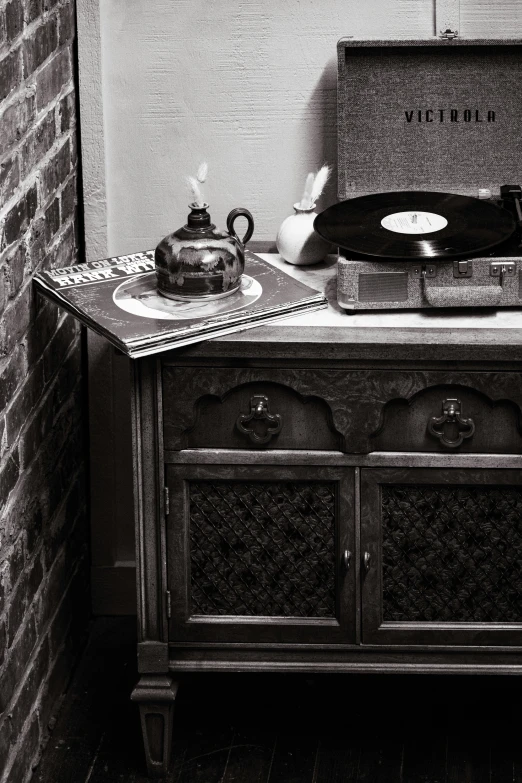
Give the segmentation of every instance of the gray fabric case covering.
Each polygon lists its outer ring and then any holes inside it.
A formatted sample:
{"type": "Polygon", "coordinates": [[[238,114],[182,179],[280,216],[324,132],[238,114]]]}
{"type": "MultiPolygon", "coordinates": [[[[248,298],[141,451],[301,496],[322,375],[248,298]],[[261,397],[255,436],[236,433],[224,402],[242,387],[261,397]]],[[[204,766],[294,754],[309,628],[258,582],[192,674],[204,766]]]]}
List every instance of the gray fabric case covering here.
{"type": "MultiPolygon", "coordinates": [[[[522,134],[522,40],[370,40],[362,41],[345,38],[338,42],[338,197],[342,200],[372,193],[400,190],[428,190],[476,196],[479,188],[489,188],[494,195],[499,193],[500,184],[520,183],[522,164],[520,145],[522,134]],[[451,121],[451,109],[458,111],[458,121],[451,121]],[[495,122],[488,122],[488,114],[495,111],[495,122]],[[466,109],[470,112],[471,121],[463,121],[466,109]]],[[[489,276],[491,258],[473,259],[473,278],[454,279],[452,260],[437,262],[437,277],[423,280],[413,277],[414,262],[351,261],[341,249],[338,266],[338,299],[341,306],[350,309],[399,309],[450,306],[510,306],[522,304],[518,258],[516,277],[500,279],[489,276]],[[402,275],[393,279],[382,277],[389,274],[402,275]],[[372,274],[382,275],[379,279],[369,280],[372,274]],[[389,300],[396,289],[396,301],[389,300]]]]}
{"type": "MultiPolygon", "coordinates": [[[[338,302],[344,309],[355,310],[408,309],[439,307],[522,306],[522,293],[521,264],[518,258],[516,275],[512,277],[505,276],[502,281],[490,275],[491,258],[471,258],[473,274],[470,278],[455,279],[453,272],[453,260],[436,262],[436,277],[423,279],[414,276],[413,271],[419,264],[411,261],[397,262],[368,262],[346,259],[340,256],[338,262],[338,302]]],[[[494,262],[501,262],[502,258],[494,258],[494,262]]],[[[511,257],[504,260],[511,262],[515,260],[511,257]]],[[[421,259],[425,262],[430,259],[421,259]]]]}
{"type": "Polygon", "coordinates": [[[478,188],[489,188],[496,194],[501,184],[520,181],[521,168],[520,143],[522,136],[522,40],[490,40],[360,41],[344,38],[338,42],[338,195],[341,200],[371,193],[399,190],[432,190],[476,196],[478,188]],[[433,122],[418,122],[417,111],[434,110],[433,122]],[[459,112],[459,122],[448,121],[451,108],[459,112]],[[487,122],[487,111],[495,111],[495,122],[487,122]],[[471,111],[472,121],[464,122],[463,111],[471,111]],[[415,112],[410,123],[406,119],[406,111],[415,112]],[[439,120],[441,108],[445,112],[443,123],[439,120]],[[477,110],[483,122],[475,122],[477,110]]]}

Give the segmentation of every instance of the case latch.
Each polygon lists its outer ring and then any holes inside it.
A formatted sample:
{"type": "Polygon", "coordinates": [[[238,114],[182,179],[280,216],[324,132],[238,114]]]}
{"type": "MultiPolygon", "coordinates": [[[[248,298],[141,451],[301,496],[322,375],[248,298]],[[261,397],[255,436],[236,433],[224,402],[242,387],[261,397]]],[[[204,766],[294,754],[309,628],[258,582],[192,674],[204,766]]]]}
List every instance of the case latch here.
{"type": "Polygon", "coordinates": [[[454,278],[468,278],[472,277],[472,262],[465,260],[458,260],[453,262],[453,274],[454,278]]]}

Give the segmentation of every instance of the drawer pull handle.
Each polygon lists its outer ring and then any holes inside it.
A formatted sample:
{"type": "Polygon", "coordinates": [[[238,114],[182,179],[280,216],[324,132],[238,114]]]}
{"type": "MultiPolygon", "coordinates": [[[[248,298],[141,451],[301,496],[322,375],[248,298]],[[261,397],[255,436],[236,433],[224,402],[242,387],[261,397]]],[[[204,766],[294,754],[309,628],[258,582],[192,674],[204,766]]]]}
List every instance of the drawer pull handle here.
{"type": "Polygon", "coordinates": [[[368,573],[370,569],[371,565],[371,556],[370,552],[366,551],[363,556],[363,565],[365,573],[368,573]]]}
{"type": "Polygon", "coordinates": [[[261,445],[269,442],[273,436],[277,435],[282,430],[282,416],[278,414],[271,414],[269,408],[269,401],[267,397],[263,395],[253,395],[250,400],[250,414],[240,414],[236,422],[236,425],[240,432],[248,436],[252,443],[257,445],[261,445]],[[263,425],[259,426],[260,421],[263,425]]]}
{"type": "Polygon", "coordinates": [[[352,555],[350,551],[346,548],[343,553],[342,559],[342,563],[345,570],[346,571],[348,571],[350,567],[352,555]]]}
{"type": "Polygon", "coordinates": [[[438,438],[444,446],[452,448],[460,446],[464,439],[472,437],[475,431],[475,425],[472,419],[462,417],[461,412],[461,404],[460,400],[453,398],[449,398],[443,401],[442,408],[442,416],[438,417],[431,417],[428,424],[428,429],[429,433],[438,438]]]}

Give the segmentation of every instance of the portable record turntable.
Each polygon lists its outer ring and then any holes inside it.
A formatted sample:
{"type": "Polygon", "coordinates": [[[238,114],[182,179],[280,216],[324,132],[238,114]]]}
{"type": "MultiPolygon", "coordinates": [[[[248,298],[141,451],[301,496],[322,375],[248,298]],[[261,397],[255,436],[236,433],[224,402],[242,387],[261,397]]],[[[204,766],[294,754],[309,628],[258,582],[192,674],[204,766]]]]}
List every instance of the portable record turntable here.
{"type": "Polygon", "coordinates": [[[338,195],[342,201],[321,213],[314,222],[318,234],[338,246],[338,303],[347,310],[522,305],[521,186],[503,183],[522,182],[518,140],[522,135],[522,106],[517,99],[522,71],[522,40],[498,40],[358,41],[343,38],[338,44],[338,195]]]}

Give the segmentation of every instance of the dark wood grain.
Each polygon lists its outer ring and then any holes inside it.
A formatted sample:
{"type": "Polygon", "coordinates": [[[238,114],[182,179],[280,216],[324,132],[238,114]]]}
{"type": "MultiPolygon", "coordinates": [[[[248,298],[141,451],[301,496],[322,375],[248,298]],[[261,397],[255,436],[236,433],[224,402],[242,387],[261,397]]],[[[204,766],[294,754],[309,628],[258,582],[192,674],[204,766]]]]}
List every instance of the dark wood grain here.
{"type": "MultiPolygon", "coordinates": [[[[194,411],[194,424],[182,435],[182,448],[251,448],[257,446],[238,426],[238,418],[251,414],[252,400],[260,395],[266,398],[270,415],[277,415],[281,421],[281,430],[267,442],[259,445],[258,450],[281,448],[325,450],[341,448],[343,438],[334,428],[329,407],[323,400],[313,397],[304,398],[290,388],[263,379],[258,382],[241,385],[222,397],[206,395],[196,401],[194,411]]],[[[170,433],[170,417],[166,425],[166,435],[170,433]]],[[[263,434],[263,420],[259,424],[259,434],[263,434]]],[[[249,426],[253,428],[257,421],[252,421],[249,426]]],[[[167,439],[166,448],[171,444],[167,439]]]]}
{"type": "MultiPolygon", "coordinates": [[[[163,449],[163,438],[162,412],[157,359],[148,357],[132,365],[132,393],[131,398],[133,462],[134,466],[133,482],[134,510],[136,533],[136,572],[138,599],[138,624],[140,641],[148,640],[166,642],[168,638],[165,599],[166,579],[164,545],[164,526],[156,524],[158,517],[164,514],[164,485],[159,462],[163,449]]],[[[158,672],[166,670],[158,667],[158,672]]]]}
{"type": "Polygon", "coordinates": [[[258,358],[286,359],[290,356],[301,359],[312,360],[414,362],[419,363],[473,361],[480,363],[517,362],[522,361],[522,328],[488,330],[484,329],[462,328],[455,330],[429,328],[425,329],[374,327],[350,327],[348,322],[346,329],[333,327],[313,327],[304,332],[302,327],[285,325],[284,331],[276,325],[255,327],[255,338],[247,331],[215,339],[176,350],[176,356],[199,357],[208,359],[230,357],[250,360],[258,358]]]}
{"type": "Polygon", "coordinates": [[[508,720],[505,718],[498,723],[498,733],[491,736],[489,741],[490,749],[490,767],[491,783],[520,783],[522,779],[522,749],[520,739],[520,722],[515,713],[516,709],[508,710],[508,720]]]}
{"type": "Polygon", "coordinates": [[[265,783],[269,779],[276,743],[276,735],[262,730],[238,730],[234,735],[225,774],[221,783],[243,783],[247,781],[251,783],[265,783]]]}
{"type": "Polygon", "coordinates": [[[233,739],[233,731],[230,726],[226,725],[220,728],[214,725],[212,731],[196,729],[188,739],[184,759],[179,769],[177,783],[219,783],[225,774],[233,739]]]}
{"type": "Polygon", "coordinates": [[[236,417],[247,406],[252,393],[273,394],[290,424],[289,435],[282,433],[268,444],[268,448],[323,449],[339,448],[347,452],[364,454],[374,451],[426,451],[448,454],[448,448],[435,438],[425,435],[429,418],[440,415],[443,400],[451,396],[463,398],[464,416],[473,414],[477,435],[465,440],[458,448],[450,449],[451,453],[473,452],[486,453],[494,452],[519,453],[522,447],[521,428],[522,390],[519,374],[511,372],[471,372],[448,370],[444,372],[414,370],[337,370],[333,359],[330,368],[259,368],[177,367],[169,363],[168,355],[163,359],[164,437],[167,450],[199,446],[246,448],[234,429],[236,417]],[[219,425],[209,424],[206,433],[198,422],[209,406],[225,420],[219,425]],[[324,410],[307,407],[305,402],[310,399],[322,401],[324,410]],[[327,426],[343,437],[338,446],[328,434],[327,426]],[[295,419],[296,429],[290,425],[295,419]]]}
{"type": "MultiPolygon", "coordinates": [[[[268,452],[263,452],[262,463],[266,465],[343,465],[349,467],[394,467],[409,468],[414,461],[415,467],[438,468],[473,468],[518,469],[522,468],[522,455],[498,454],[491,455],[483,454],[444,454],[400,452],[377,452],[367,455],[353,455],[327,451],[322,452],[287,450],[276,450],[268,452]]],[[[261,462],[257,451],[241,451],[230,449],[193,449],[195,450],[165,451],[165,463],[170,464],[200,464],[217,465],[232,464],[253,465],[261,462]]]]}
{"type": "MultiPolygon", "coordinates": [[[[298,783],[431,783],[440,772],[442,743],[447,742],[447,775],[445,781],[480,783],[487,768],[491,783],[522,783],[522,744],[520,740],[521,678],[393,676],[379,675],[324,676],[240,675],[189,675],[183,681],[176,708],[171,769],[164,783],[205,783],[222,780],[226,783],[279,783],[293,779],[298,783]],[[402,757],[403,778],[397,777],[402,757]]],[[[98,620],[91,641],[66,695],[56,726],[33,779],[39,783],[147,783],[136,708],[127,698],[137,677],[135,653],[136,625],[125,617],[98,620]]]]}
{"type": "Polygon", "coordinates": [[[370,730],[368,736],[361,739],[357,770],[356,783],[402,783],[401,771],[403,756],[402,743],[377,733],[372,736],[370,730]]]}
{"type": "MultiPolygon", "coordinates": [[[[58,781],[65,783],[83,783],[92,773],[102,748],[113,748],[119,759],[123,753],[122,763],[126,766],[126,774],[130,775],[141,768],[145,778],[137,710],[130,704],[129,695],[136,679],[135,653],[136,637],[136,621],[133,617],[113,619],[99,618],[94,625],[86,651],[76,670],[42,760],[34,773],[34,780],[38,783],[48,783],[58,781]],[[111,726],[117,729],[126,728],[124,744],[119,744],[122,735],[111,732],[111,726]]],[[[127,777],[128,782],[134,781],[134,777],[127,777]]]]}
{"type": "Polygon", "coordinates": [[[421,727],[411,727],[411,732],[406,738],[404,744],[401,783],[446,783],[446,747],[447,741],[444,733],[440,734],[440,727],[434,726],[429,714],[430,709],[420,719],[421,727]]]}
{"type": "Polygon", "coordinates": [[[448,743],[447,766],[447,783],[491,783],[491,750],[489,740],[482,736],[482,732],[478,732],[471,735],[466,726],[463,730],[463,735],[456,738],[451,738],[448,743]]]}
{"type": "Polygon", "coordinates": [[[271,783],[313,783],[314,773],[318,744],[317,736],[306,734],[296,734],[289,732],[280,734],[277,739],[269,776],[267,780],[271,783]]]}
{"type": "MultiPolygon", "coordinates": [[[[519,406],[508,399],[494,400],[470,386],[455,384],[429,387],[419,392],[409,399],[394,399],[383,406],[381,423],[378,431],[372,434],[372,448],[381,451],[416,451],[452,453],[520,453],[522,448],[521,412],[519,406]],[[462,419],[473,423],[474,432],[457,447],[447,447],[429,431],[428,425],[432,418],[442,417],[444,401],[449,398],[457,399],[462,419]]],[[[456,441],[456,432],[451,435],[450,428],[457,429],[457,424],[446,424],[447,436],[456,441]]],[[[495,388],[493,378],[491,388],[495,388]]]]}
{"type": "Polygon", "coordinates": [[[348,729],[343,735],[335,732],[320,737],[317,753],[317,758],[314,776],[314,783],[356,783],[359,763],[360,749],[358,738],[348,729]]]}

